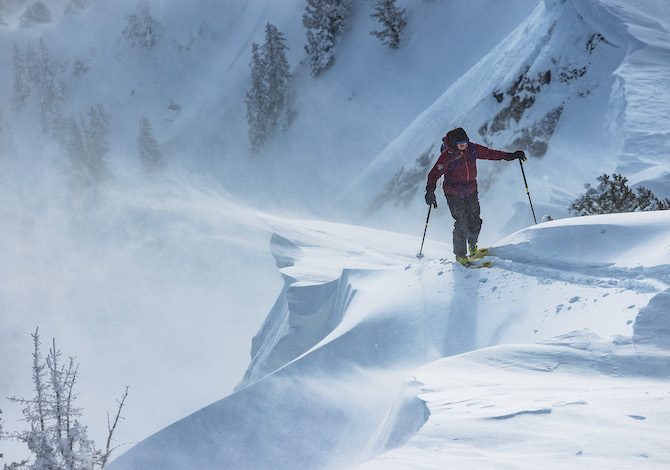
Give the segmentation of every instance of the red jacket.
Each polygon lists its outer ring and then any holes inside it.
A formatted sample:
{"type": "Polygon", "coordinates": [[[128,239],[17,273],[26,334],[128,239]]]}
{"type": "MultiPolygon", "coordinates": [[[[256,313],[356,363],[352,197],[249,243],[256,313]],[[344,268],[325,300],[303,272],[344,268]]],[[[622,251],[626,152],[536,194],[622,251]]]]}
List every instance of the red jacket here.
{"type": "Polygon", "coordinates": [[[469,141],[468,148],[464,151],[450,148],[445,142],[442,152],[428,175],[427,182],[427,191],[434,192],[438,179],[444,174],[443,188],[445,195],[453,195],[462,196],[474,194],[477,190],[477,172],[476,159],[495,160],[501,160],[511,157],[511,153],[491,149],[469,141]]]}

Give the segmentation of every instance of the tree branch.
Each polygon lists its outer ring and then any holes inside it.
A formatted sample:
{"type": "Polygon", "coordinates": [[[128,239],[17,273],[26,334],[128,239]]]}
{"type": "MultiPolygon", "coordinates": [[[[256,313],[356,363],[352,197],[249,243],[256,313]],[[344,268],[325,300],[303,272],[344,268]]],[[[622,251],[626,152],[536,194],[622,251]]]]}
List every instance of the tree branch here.
{"type": "Polygon", "coordinates": [[[108,416],[108,434],[105,453],[102,456],[100,462],[100,467],[104,468],[111,454],[117,447],[111,447],[112,442],[113,434],[120,419],[123,419],[121,415],[122,410],[128,395],[128,386],[126,386],[124,393],[120,401],[118,401],[119,405],[113,422],[110,426],[109,415],[108,416]]]}

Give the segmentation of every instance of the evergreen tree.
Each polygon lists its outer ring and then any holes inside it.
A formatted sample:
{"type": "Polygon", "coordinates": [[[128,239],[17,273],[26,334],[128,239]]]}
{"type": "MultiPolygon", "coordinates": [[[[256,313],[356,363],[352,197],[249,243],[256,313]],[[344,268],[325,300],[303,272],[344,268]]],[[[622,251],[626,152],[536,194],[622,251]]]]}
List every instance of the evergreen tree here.
{"type": "Polygon", "coordinates": [[[132,46],[142,49],[152,49],[157,42],[160,28],[160,24],[150,14],[148,2],[144,1],[136,12],[126,16],[127,24],[121,35],[128,40],[132,46]]]}
{"type": "Polygon", "coordinates": [[[601,214],[670,209],[670,199],[659,200],[649,189],[641,186],[636,189],[637,193],[629,187],[627,178],[619,174],[608,175],[604,174],[597,178],[599,183],[596,189],[586,184],[587,191],[573,202],[569,208],[570,212],[576,215],[584,215],[601,214]]]}
{"type": "Polygon", "coordinates": [[[154,137],[152,126],[148,118],[143,116],[140,121],[139,126],[138,144],[140,156],[140,161],[147,172],[151,172],[154,171],[162,166],[162,155],[158,143],[154,137]]]}
{"type": "Polygon", "coordinates": [[[266,33],[265,42],[261,48],[262,62],[264,66],[264,72],[266,84],[267,97],[268,126],[271,133],[280,125],[282,116],[290,105],[289,100],[290,92],[291,75],[286,55],[285,36],[273,25],[269,23],[266,26],[266,33]]]}
{"type": "Polygon", "coordinates": [[[652,191],[645,187],[640,186],[636,188],[637,196],[637,210],[644,211],[666,210],[670,209],[670,199],[666,198],[661,200],[652,193],[652,191]]]}
{"type": "Polygon", "coordinates": [[[264,65],[259,51],[259,47],[257,43],[252,43],[251,79],[251,89],[246,93],[247,116],[247,121],[249,125],[249,136],[252,148],[257,149],[264,143],[268,132],[267,114],[268,116],[267,104],[268,100],[267,95],[267,86],[265,78],[264,65]]]}
{"type": "Polygon", "coordinates": [[[81,125],[74,119],[67,120],[62,138],[62,142],[70,162],[75,184],[85,188],[92,188],[109,176],[106,160],[109,151],[108,132],[109,118],[101,104],[90,109],[87,121],[81,118],[81,125]]]}
{"type": "Polygon", "coordinates": [[[38,24],[47,24],[52,22],[53,18],[52,14],[46,5],[40,0],[29,5],[21,16],[21,27],[31,27],[38,24]]]}
{"type": "Polygon", "coordinates": [[[378,38],[392,49],[397,49],[400,42],[400,35],[407,24],[405,20],[405,9],[399,10],[396,5],[396,0],[377,0],[375,11],[371,16],[377,19],[381,24],[383,29],[378,31],[371,31],[370,33],[378,38]]]}
{"type": "Polygon", "coordinates": [[[274,25],[267,23],[265,31],[265,43],[260,47],[255,42],[252,46],[251,77],[251,87],[246,96],[247,114],[247,119],[249,126],[249,136],[253,148],[257,150],[267,139],[280,128],[287,128],[295,113],[292,106],[291,83],[292,78],[285,52],[287,48],[284,36],[274,25]]]}
{"type": "Polygon", "coordinates": [[[100,181],[108,175],[106,160],[109,150],[108,134],[109,122],[109,117],[106,113],[102,104],[90,108],[88,123],[82,122],[83,129],[84,145],[88,161],[88,165],[90,173],[94,180],[100,181]]]}
{"type": "Polygon", "coordinates": [[[344,29],[346,20],[350,14],[351,8],[350,0],[307,0],[307,4],[303,18],[303,24],[307,30],[307,43],[305,50],[309,56],[312,75],[316,77],[334,63],[334,47],[337,39],[344,29]]]}
{"type": "Polygon", "coordinates": [[[63,145],[66,150],[74,172],[76,173],[85,171],[86,153],[84,142],[81,130],[75,119],[70,119],[66,125],[66,131],[64,134],[63,145]]]}
{"type": "Polygon", "coordinates": [[[26,103],[30,93],[30,87],[28,81],[29,80],[27,66],[27,55],[21,53],[21,51],[15,43],[13,53],[14,86],[13,102],[16,110],[20,111],[26,103]]]}
{"type": "Polygon", "coordinates": [[[84,127],[86,137],[87,151],[91,154],[103,158],[106,156],[109,150],[109,144],[107,140],[109,122],[109,118],[102,104],[96,106],[92,106],[88,112],[89,122],[84,127]]]}
{"type": "MultiPolygon", "coordinates": [[[[3,428],[2,417],[0,416],[0,439],[3,437],[4,433],[3,428]]],[[[0,451],[0,458],[3,458],[4,456],[0,451]]],[[[0,414],[1,416],[2,415],[2,411],[0,408],[0,414]]]]}
{"type": "Polygon", "coordinates": [[[63,83],[59,80],[58,75],[59,68],[57,62],[53,60],[44,41],[40,38],[38,42],[38,50],[35,54],[31,49],[28,50],[27,55],[29,62],[29,76],[37,92],[42,126],[44,131],[57,135],[62,129],[62,121],[63,109],[65,102],[65,89],[63,83]]]}

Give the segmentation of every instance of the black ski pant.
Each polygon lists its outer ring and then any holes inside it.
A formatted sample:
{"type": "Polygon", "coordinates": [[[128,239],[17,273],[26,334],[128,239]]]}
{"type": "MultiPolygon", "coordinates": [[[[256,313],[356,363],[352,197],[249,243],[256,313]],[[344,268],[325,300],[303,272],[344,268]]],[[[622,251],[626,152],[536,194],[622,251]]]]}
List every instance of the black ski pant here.
{"type": "Polygon", "coordinates": [[[471,195],[461,196],[446,195],[447,201],[452,216],[455,220],[453,234],[453,248],[454,254],[458,257],[465,257],[467,252],[466,242],[472,247],[476,245],[481,228],[482,220],[480,217],[480,206],[477,192],[471,195]]]}

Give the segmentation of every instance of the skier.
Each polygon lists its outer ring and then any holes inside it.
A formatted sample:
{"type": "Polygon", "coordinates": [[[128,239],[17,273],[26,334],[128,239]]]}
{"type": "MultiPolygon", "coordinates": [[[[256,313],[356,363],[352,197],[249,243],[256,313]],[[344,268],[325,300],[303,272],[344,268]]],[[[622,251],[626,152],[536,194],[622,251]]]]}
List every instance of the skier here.
{"type": "Polygon", "coordinates": [[[451,214],[454,219],[453,242],[453,250],[457,261],[465,266],[470,266],[472,257],[478,254],[477,242],[482,223],[476,178],[477,174],[476,159],[495,160],[512,160],[519,159],[523,162],[527,160],[525,154],[521,149],[512,153],[488,148],[479,144],[470,142],[468,136],[463,128],[457,128],[448,132],[443,139],[441,153],[432,169],[428,174],[425,198],[426,204],[437,207],[435,193],[436,184],[439,178],[444,175],[443,188],[451,214]],[[468,246],[466,251],[466,241],[468,246]]]}

